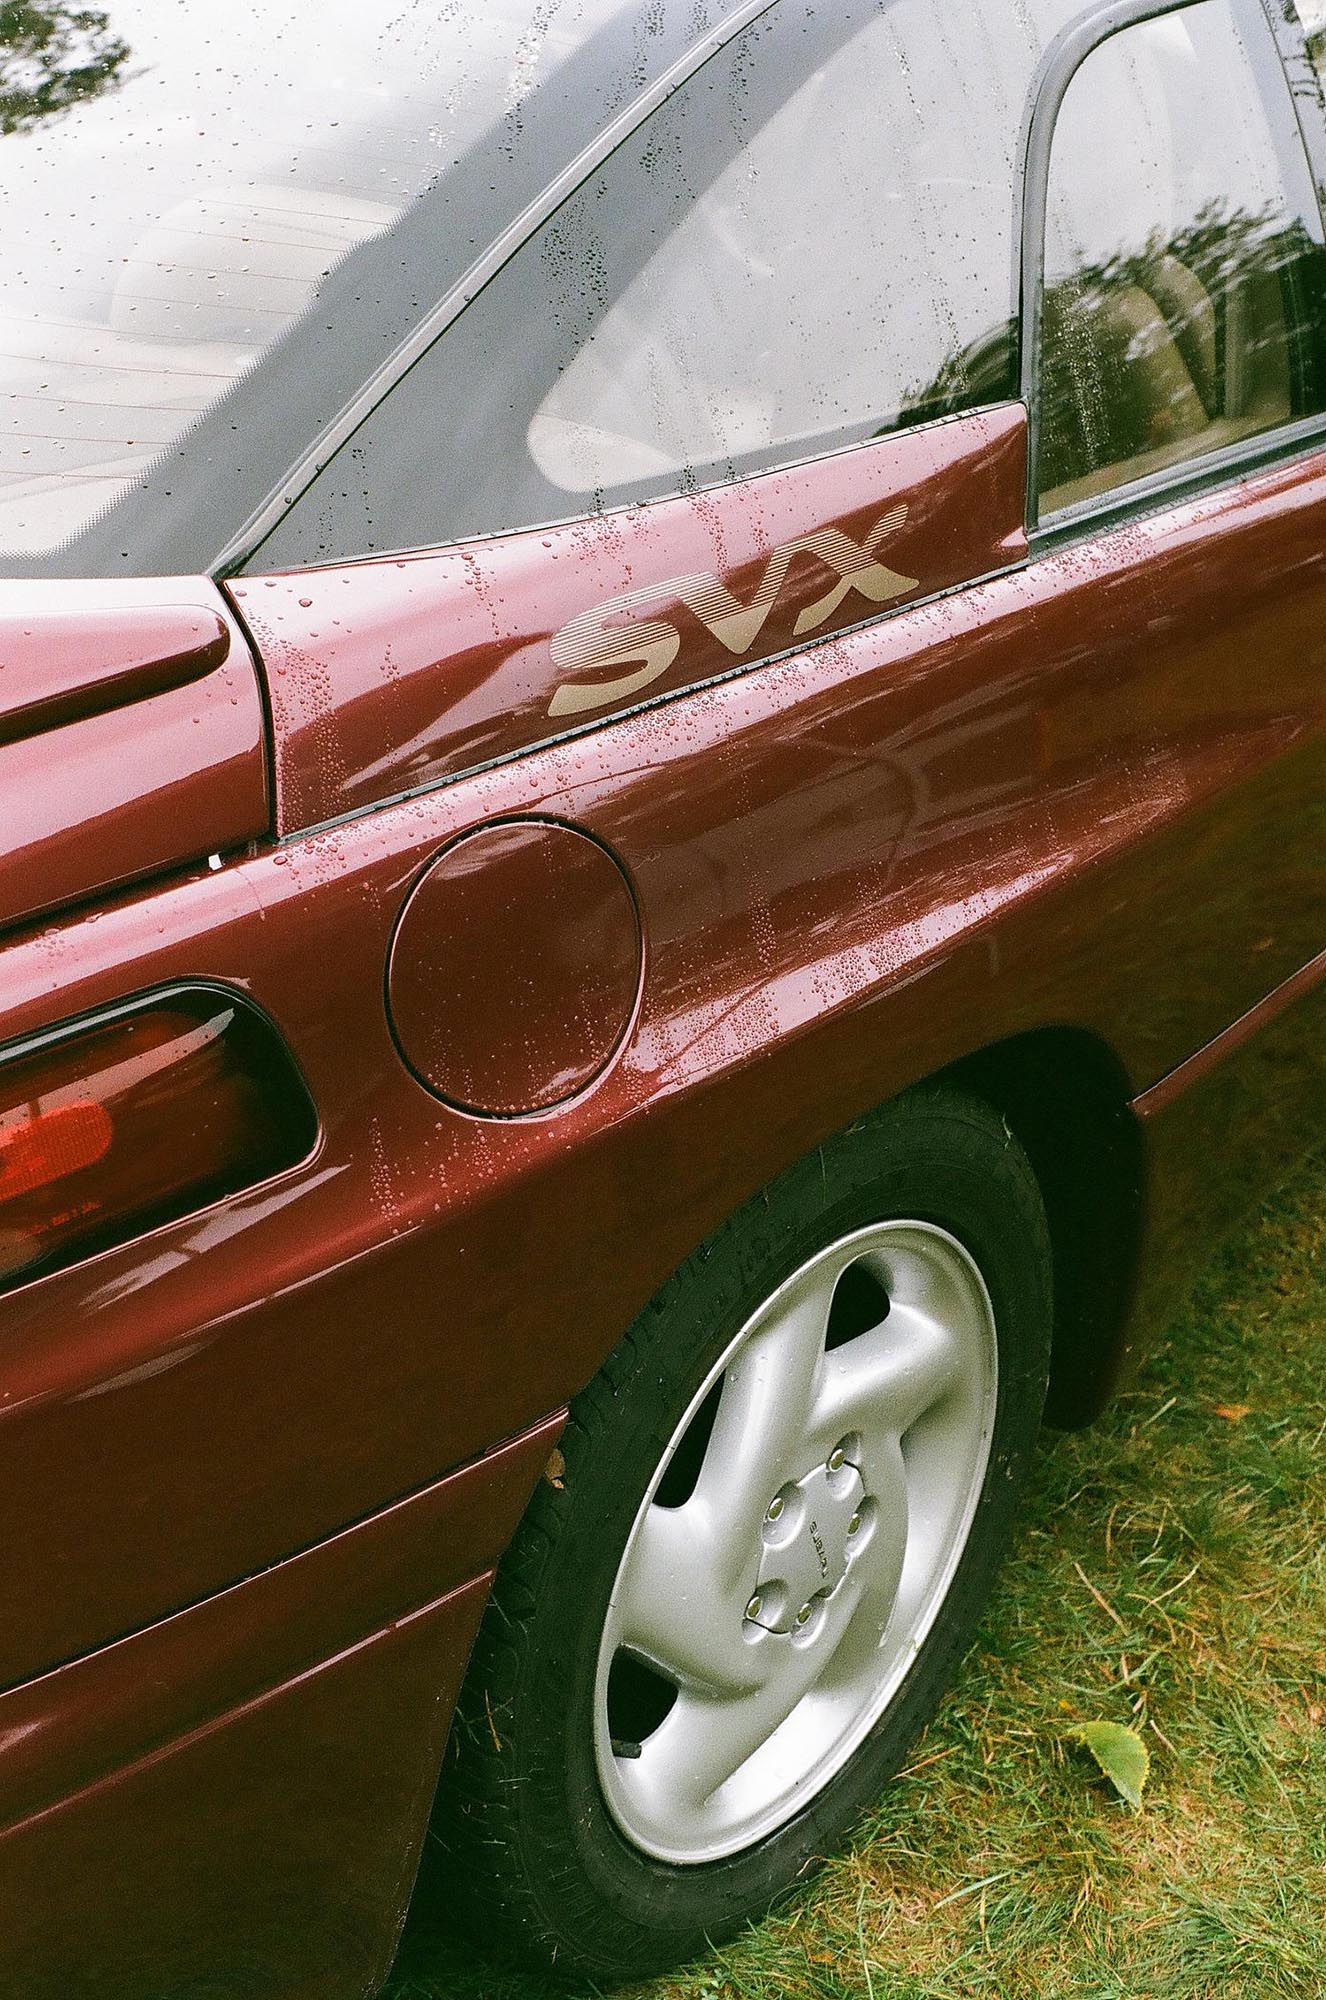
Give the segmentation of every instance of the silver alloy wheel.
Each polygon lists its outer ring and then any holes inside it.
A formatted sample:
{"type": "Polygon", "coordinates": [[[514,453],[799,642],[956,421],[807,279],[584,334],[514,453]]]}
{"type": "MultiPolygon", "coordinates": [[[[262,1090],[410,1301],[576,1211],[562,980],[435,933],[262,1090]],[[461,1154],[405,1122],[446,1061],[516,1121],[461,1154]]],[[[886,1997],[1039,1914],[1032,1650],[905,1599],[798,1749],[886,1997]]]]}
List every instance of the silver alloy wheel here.
{"type": "Polygon", "coordinates": [[[977,1265],[955,1238],[930,1223],[897,1220],[860,1229],[812,1257],[758,1309],[710,1373],[669,1442],[631,1530],[609,1604],[595,1678],[595,1757],[605,1801],[622,1834],[645,1853],[679,1865],[713,1861],[758,1843],[810,1800],[850,1758],[896,1694],[938,1613],[965,1545],[985,1478],[996,1407],[997,1351],[993,1309],[977,1265]],[[609,1694],[615,1663],[639,1661],[666,1693],[665,1713],[637,1742],[613,1734],[609,1694]],[[825,1346],[835,1292],[855,1266],[880,1305],[862,1331],[825,1346]],[[655,1499],[674,1460],[718,1393],[692,1485],[679,1505],[655,1499]]]}

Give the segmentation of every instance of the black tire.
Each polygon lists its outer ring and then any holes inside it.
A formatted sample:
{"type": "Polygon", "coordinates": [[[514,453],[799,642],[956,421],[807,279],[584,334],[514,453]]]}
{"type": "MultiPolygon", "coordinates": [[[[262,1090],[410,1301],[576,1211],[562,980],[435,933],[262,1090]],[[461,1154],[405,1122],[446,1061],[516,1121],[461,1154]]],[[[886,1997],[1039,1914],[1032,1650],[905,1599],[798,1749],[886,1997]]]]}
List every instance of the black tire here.
{"type": "Polygon", "coordinates": [[[561,1447],[566,1466],[561,1489],[543,1481],[499,1572],[453,1729],[436,1819],[453,1901],[477,1941],[528,1961],[608,1984],[680,1964],[764,1912],[811,1871],[894,1773],[934,1710],[972,1636],[1003,1553],[1042,1414],[1051,1332],[1051,1252],[1039,1189],[1022,1149],[986,1103],[934,1085],[907,1094],[788,1170],[719,1228],[669,1280],[574,1404],[561,1447]],[[652,1858],[624,1838],[603,1800],[592,1746],[592,1706],[597,1653],[607,1604],[636,1513],[683,1412],[752,1312],[817,1250],[858,1228],[893,1216],[939,1225],[967,1249],[983,1277],[994,1311],[999,1361],[993,1445],[970,1533],[939,1613],[897,1694],[846,1765],[759,1844],[720,1860],[682,1867],[652,1858]]]}

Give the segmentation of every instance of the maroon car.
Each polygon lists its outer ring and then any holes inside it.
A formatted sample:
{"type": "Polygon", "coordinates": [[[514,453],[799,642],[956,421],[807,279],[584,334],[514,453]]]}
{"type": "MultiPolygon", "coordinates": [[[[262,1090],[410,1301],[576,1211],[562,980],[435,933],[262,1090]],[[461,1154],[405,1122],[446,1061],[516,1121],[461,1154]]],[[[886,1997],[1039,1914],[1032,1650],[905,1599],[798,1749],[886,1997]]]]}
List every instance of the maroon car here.
{"type": "Polygon", "coordinates": [[[1215,1234],[1320,1130],[1326,981],[1326,113],[1316,71],[1320,0],[745,0],[530,0],[370,9],[353,0],[233,0],[224,8],[30,0],[0,10],[0,552],[0,2000],[353,2000],[386,1977],[431,1817],[458,1912],[484,1937],[600,1984],[675,1962],[770,1906],[874,1802],[938,1700],[989,1592],[1040,1421],[1088,1423],[1215,1234]]]}

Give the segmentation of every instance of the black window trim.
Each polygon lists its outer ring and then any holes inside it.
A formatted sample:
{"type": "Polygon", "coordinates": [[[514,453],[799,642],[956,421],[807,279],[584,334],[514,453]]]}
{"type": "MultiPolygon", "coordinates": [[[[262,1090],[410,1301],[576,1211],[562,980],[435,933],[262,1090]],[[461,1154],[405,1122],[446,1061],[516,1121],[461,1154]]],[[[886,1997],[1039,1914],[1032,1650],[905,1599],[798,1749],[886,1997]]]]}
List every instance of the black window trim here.
{"type": "MultiPolygon", "coordinates": [[[[1116,0],[1114,5],[1090,8],[1060,31],[1044,52],[1032,88],[1021,147],[1022,183],[1020,353],[1021,397],[1027,412],[1026,533],[1033,556],[1120,524],[1310,452],[1326,443],[1326,412],[1300,418],[1248,439],[1125,483],[1103,495],[1059,509],[1042,525],[1039,514],[1040,355],[1044,278],[1044,248],[1051,149],[1060,110],[1071,83],[1084,62],[1106,42],[1127,29],[1201,4],[1201,0],[1116,0]]],[[[1324,229],[1325,227],[1326,114],[1319,134],[1310,133],[1303,123],[1300,100],[1285,62],[1287,45],[1311,63],[1301,28],[1275,11],[1275,0],[1230,0],[1236,15],[1253,16],[1270,36],[1288,91],[1324,229]]]]}

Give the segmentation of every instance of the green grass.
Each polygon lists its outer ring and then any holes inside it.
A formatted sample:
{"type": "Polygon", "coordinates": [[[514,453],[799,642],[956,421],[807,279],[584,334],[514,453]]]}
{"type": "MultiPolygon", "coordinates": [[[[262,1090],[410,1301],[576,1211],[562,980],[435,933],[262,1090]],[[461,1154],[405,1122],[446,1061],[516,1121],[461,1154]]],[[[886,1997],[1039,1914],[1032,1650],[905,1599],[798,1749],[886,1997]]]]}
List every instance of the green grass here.
{"type": "MultiPolygon", "coordinates": [[[[1222,1254],[1131,1390],[1090,1433],[1046,1437],[1024,1510],[1022,1535],[996,1589],[979,1639],[932,1728],[844,1857],[779,1915],[680,1976],[630,1989],[630,2000],[1056,2000],[1312,2000],[1326,1993],[1326,1160],[1315,1161],[1222,1254]],[[1090,1717],[1135,1723],[1152,1749],[1152,1775],[1140,1815],[1123,1806],[1065,1731],[1090,1717]]],[[[483,1966],[436,1937],[425,1915],[409,1932],[389,2000],[565,2000],[565,1989],[483,1966]]]]}

